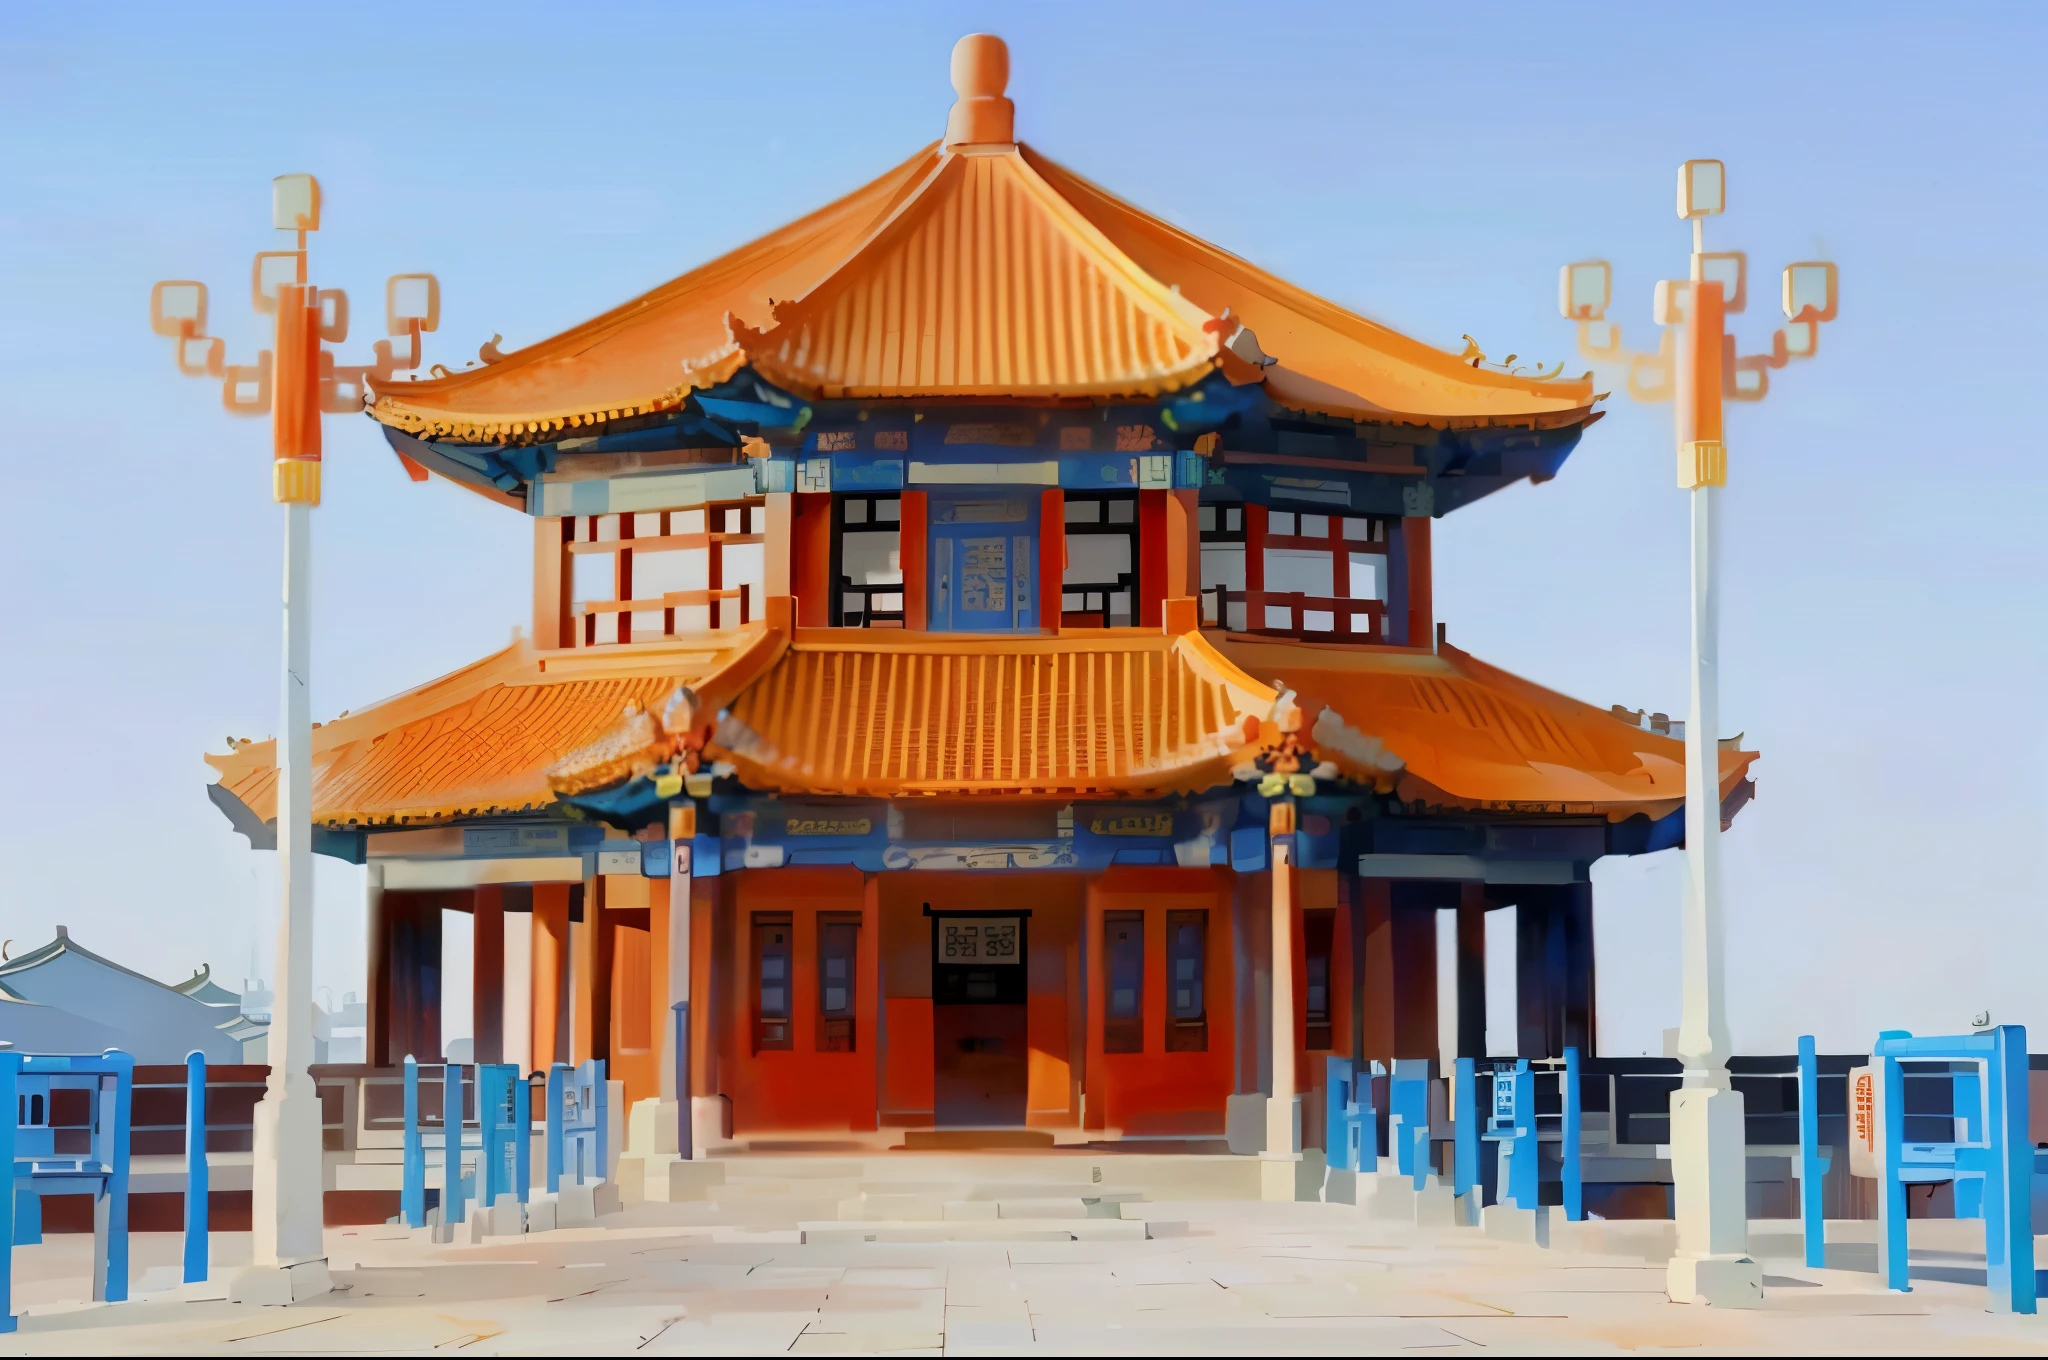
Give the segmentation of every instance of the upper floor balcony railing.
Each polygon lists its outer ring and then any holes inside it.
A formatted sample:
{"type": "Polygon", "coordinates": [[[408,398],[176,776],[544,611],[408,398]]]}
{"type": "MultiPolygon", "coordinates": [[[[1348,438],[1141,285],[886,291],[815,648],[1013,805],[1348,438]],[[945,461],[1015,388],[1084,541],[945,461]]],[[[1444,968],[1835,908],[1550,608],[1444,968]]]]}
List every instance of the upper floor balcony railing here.
{"type": "Polygon", "coordinates": [[[1214,585],[1201,591],[1203,625],[1230,631],[1311,640],[1382,643],[1388,642],[1386,605],[1380,600],[1305,594],[1300,592],[1234,590],[1214,585]]]}

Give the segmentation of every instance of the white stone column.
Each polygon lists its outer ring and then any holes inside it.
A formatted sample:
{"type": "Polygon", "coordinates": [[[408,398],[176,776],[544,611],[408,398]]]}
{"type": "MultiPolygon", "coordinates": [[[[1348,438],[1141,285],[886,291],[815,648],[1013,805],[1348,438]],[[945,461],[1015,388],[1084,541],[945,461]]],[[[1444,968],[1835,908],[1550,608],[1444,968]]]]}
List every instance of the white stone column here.
{"type": "Polygon", "coordinates": [[[312,990],[313,913],[311,720],[308,686],[310,667],[310,505],[287,502],[283,601],[284,645],[278,765],[277,839],[283,899],[278,935],[277,977],[268,1047],[270,1062],[265,1094],[254,1112],[252,1179],[252,1268],[239,1293],[253,1301],[290,1301],[326,1292],[331,1287],[325,1267],[321,1111],[309,1069],[313,1059],[312,990]]]}
{"type": "Polygon", "coordinates": [[[529,912],[506,912],[504,919],[503,1004],[502,1009],[503,1060],[517,1065],[522,1074],[530,1070],[532,1057],[532,1001],[533,913],[529,912]]]}
{"type": "Polygon", "coordinates": [[[1286,802],[1273,805],[1269,829],[1271,877],[1271,1087],[1266,1108],[1266,1137],[1261,1170],[1262,1199],[1291,1201],[1296,1198],[1296,1164],[1300,1159],[1295,1107],[1296,1075],[1293,903],[1295,891],[1293,857],[1294,807],[1286,802]]]}

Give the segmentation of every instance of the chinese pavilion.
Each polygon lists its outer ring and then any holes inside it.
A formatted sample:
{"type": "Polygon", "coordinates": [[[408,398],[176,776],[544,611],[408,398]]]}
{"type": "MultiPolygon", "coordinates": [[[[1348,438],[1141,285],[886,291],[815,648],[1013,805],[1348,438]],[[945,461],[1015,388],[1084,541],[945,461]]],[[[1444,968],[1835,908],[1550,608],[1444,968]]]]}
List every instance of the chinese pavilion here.
{"type": "MultiPolygon", "coordinates": [[[[1221,1137],[1232,1101],[1316,1087],[1330,1055],[1383,1059],[1485,1054],[1485,913],[1516,907],[1518,1045],[1530,1057],[1595,1046],[1591,862],[1680,843],[1684,749],[1671,731],[1542,689],[1448,645],[1431,599],[1433,521],[1516,481],[1551,479],[1597,412],[1590,380],[1531,379],[1438,351],[1343,310],[1141,211],[1015,140],[1004,44],[979,34],[956,47],[946,135],[848,196],[565,333],[458,373],[381,385],[370,409],[413,479],[441,476],[533,520],[532,633],[467,668],[317,729],[316,847],[369,867],[370,1065],[439,1056],[442,911],[474,913],[476,1059],[530,1065],[603,1056],[639,1110],[658,1111],[687,1079],[702,1136],[1000,1127],[1076,1139],[1221,1137]]],[[[273,747],[247,742],[218,757],[214,801],[259,844],[275,833],[273,747]]],[[[1721,750],[1724,819],[1748,797],[1751,753],[1721,750]]]]}

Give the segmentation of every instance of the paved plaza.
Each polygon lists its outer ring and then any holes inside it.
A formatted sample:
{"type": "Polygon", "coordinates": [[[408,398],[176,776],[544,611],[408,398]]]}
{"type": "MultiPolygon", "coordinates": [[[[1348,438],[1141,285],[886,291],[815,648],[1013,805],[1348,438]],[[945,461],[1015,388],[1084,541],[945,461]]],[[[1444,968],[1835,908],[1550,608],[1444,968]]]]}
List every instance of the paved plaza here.
{"type": "MultiPolygon", "coordinates": [[[[632,1203],[597,1226],[442,1245],[393,1225],[328,1231],[336,1293],[284,1309],[228,1303],[224,1286],[247,1235],[216,1235],[213,1284],[177,1284],[178,1235],[135,1235],[132,1300],[108,1306],[86,1302],[89,1237],[65,1235],[16,1251],[17,1335],[0,1340],[3,1354],[433,1352],[506,1353],[1368,1354],[1398,1352],[2048,1353],[2048,1319],[1986,1313],[1980,1224],[1937,1219],[1913,1223],[1914,1292],[1900,1296],[1878,1288],[1873,1223],[1831,1223],[1828,1269],[1805,1269],[1795,1223],[1752,1225],[1768,1288],[1762,1311],[1709,1310],[1666,1302],[1662,1266],[1673,1228],[1663,1221],[1559,1225],[1548,1249],[1490,1239],[1477,1230],[1421,1229],[1342,1204],[1166,1199],[1073,1205],[1022,1179],[984,1184],[978,1202],[947,1201],[928,1222],[890,1216],[958,1190],[965,1159],[902,1153],[845,1164],[761,1156],[730,1162],[731,1179],[697,1203],[632,1203]]],[[[1048,1164],[1116,1184],[1123,1160],[1077,1155],[977,1162],[1043,1177],[1048,1164]]]]}

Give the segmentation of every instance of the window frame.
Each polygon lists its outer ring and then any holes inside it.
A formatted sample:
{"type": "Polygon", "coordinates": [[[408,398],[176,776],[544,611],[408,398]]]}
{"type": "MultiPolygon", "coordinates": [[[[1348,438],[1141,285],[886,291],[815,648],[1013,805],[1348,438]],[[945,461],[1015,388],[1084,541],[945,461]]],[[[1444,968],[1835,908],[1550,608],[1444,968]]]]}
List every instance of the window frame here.
{"type": "Polygon", "coordinates": [[[857,1051],[857,1020],[861,915],[857,912],[819,912],[816,917],[817,1015],[816,1052],[851,1053],[857,1051]],[[836,984],[830,976],[830,963],[836,960],[845,963],[845,978],[836,984]],[[833,986],[844,986],[844,1003],[837,1007],[829,1005],[833,986]],[[843,953],[834,952],[833,941],[842,933],[850,939],[843,953]]]}
{"type": "Polygon", "coordinates": [[[793,913],[758,911],[751,914],[751,987],[749,1006],[753,1021],[753,1052],[788,1051],[794,1048],[795,1017],[794,994],[795,933],[793,913]],[[770,957],[780,958],[783,1005],[780,1014],[770,1013],[763,1003],[763,992],[769,981],[766,964],[770,957]],[[764,938],[775,929],[783,932],[784,938],[771,944],[764,938]]]}
{"type": "Polygon", "coordinates": [[[1066,583],[1066,561],[1062,562],[1059,611],[1061,626],[1133,627],[1140,614],[1139,584],[1142,562],[1141,512],[1138,492],[1126,490],[1062,492],[1062,533],[1065,538],[1126,536],[1130,544],[1130,568],[1112,581],[1066,583]],[[1080,504],[1095,504],[1102,507],[1096,522],[1067,520],[1066,509],[1080,504]],[[1114,624],[1113,599],[1122,593],[1129,602],[1127,623],[1114,624]],[[1128,522],[1111,522],[1108,509],[1111,504],[1130,504],[1132,516],[1128,522]],[[1081,607],[1068,609],[1068,597],[1078,593],[1081,607]],[[1099,597],[1099,606],[1090,609],[1088,602],[1091,595],[1099,597]],[[1090,619],[1099,619],[1099,624],[1090,624],[1090,619]]]}
{"type": "Polygon", "coordinates": [[[1208,909],[1171,909],[1166,914],[1166,1052],[1206,1052],[1208,1047],[1208,1027],[1206,1010],[1209,913],[1208,909]],[[1183,962],[1192,962],[1194,1002],[1192,1010],[1183,1010],[1179,996],[1181,982],[1179,965],[1183,962]],[[1182,931],[1191,927],[1194,931],[1192,950],[1182,944],[1182,931]]]}
{"type": "Polygon", "coordinates": [[[1102,949],[1104,1052],[1119,1054],[1143,1053],[1144,1049],[1145,993],[1145,913],[1140,910],[1104,911],[1102,949]],[[1127,1014],[1119,1014],[1116,1002],[1120,969],[1133,968],[1132,1002],[1127,1014]],[[1116,939],[1118,928],[1129,928],[1123,940],[1116,939]]]}
{"type": "Polygon", "coordinates": [[[833,493],[828,572],[830,577],[828,620],[832,627],[906,626],[907,580],[895,586],[855,584],[844,573],[844,535],[848,532],[874,532],[872,526],[886,522],[876,517],[875,508],[885,502],[897,505],[896,524],[899,558],[902,562],[902,491],[833,493]],[[854,620],[849,623],[845,595],[860,592],[867,607],[854,613],[854,620]],[[874,596],[894,593],[899,598],[896,610],[873,609],[874,596]],[[856,502],[865,506],[867,518],[857,523],[848,523],[847,508],[856,502]]]}

